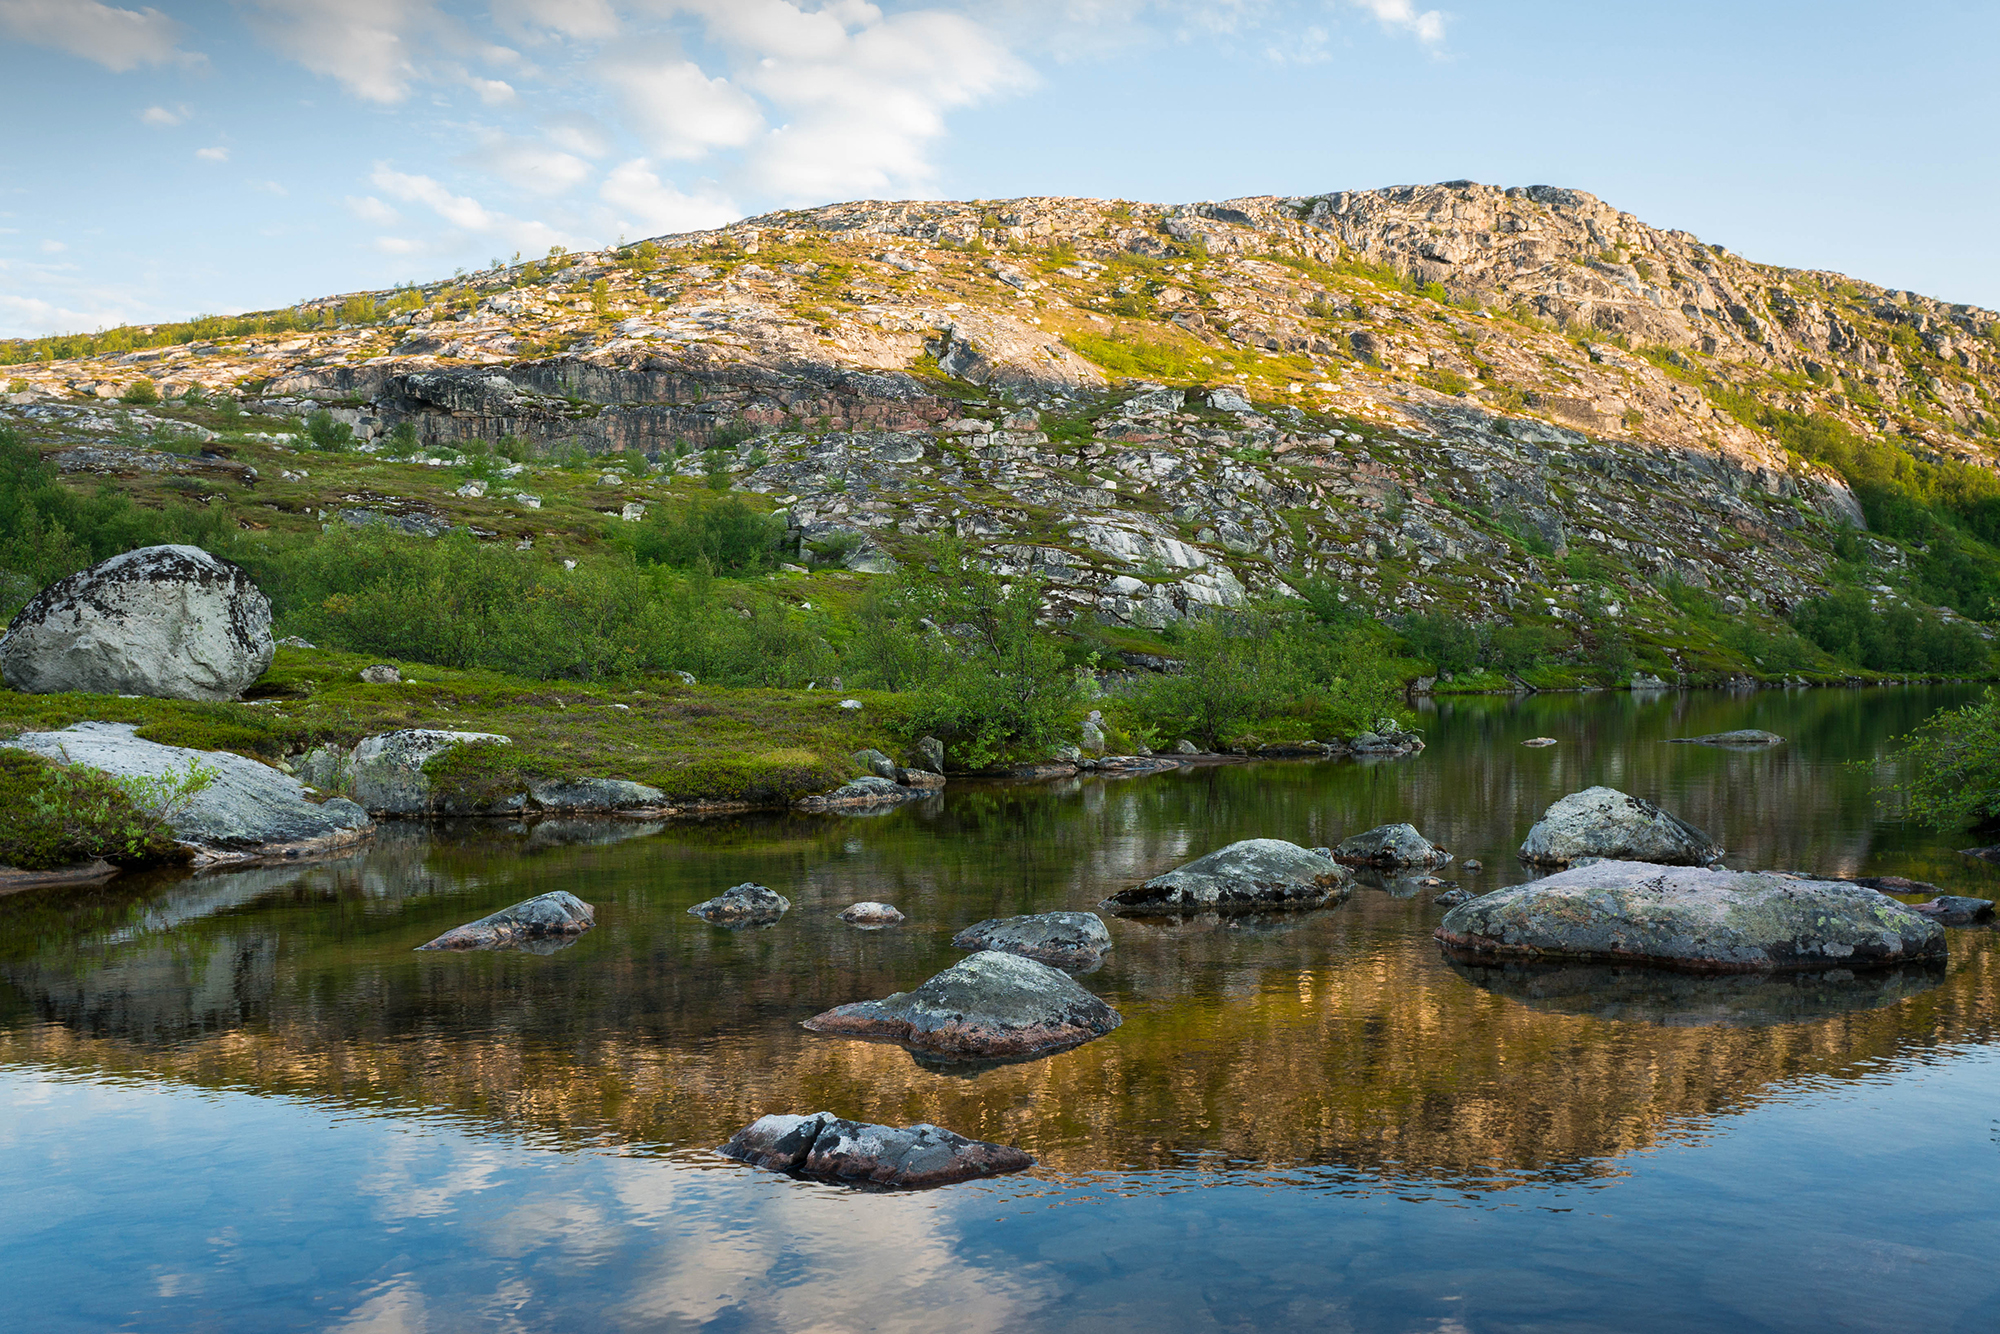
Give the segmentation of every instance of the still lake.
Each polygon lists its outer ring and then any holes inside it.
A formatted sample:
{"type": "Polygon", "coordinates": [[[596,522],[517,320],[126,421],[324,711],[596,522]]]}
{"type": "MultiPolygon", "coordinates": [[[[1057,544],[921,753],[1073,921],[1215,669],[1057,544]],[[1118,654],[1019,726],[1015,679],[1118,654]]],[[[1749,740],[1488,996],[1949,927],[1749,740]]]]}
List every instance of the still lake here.
{"type": "Polygon", "coordinates": [[[1549,801],[1596,782],[1655,800],[1722,841],[1732,867],[1912,876],[1957,893],[2000,899],[2000,869],[1956,853],[1974,840],[1903,825],[1875,794],[1889,740],[1974,687],[1443,700],[1420,716],[1430,749],[1406,759],[1225,765],[1126,779],[953,786],[943,797],[875,816],[760,816],[687,824],[393,825],[367,854],[328,864],[146,878],[0,898],[0,1322],[31,1331],[764,1329],[835,1330],[1993,1330],[2000,1327],[2000,1045],[2000,952],[1989,929],[1952,929],[1947,969],[1842,982],[1456,969],[1437,951],[1435,890],[1388,880],[1331,909],[1274,920],[1110,923],[1115,950],[1084,982],[1126,1016],[1111,1036],[1043,1060],[975,1071],[926,1068],[901,1049],[806,1034],[798,1021],[832,1005],[909,988],[959,958],[948,937],[982,917],[1095,906],[1107,894],[1239,838],[1269,836],[1314,846],[1400,819],[1487,869],[1440,873],[1478,891],[1527,878],[1512,852],[1549,801]],[[882,1123],[929,1121],[1036,1153],[1031,1173],[921,1193],[868,1193],[788,1179],[721,1160],[711,1149],[759,1114],[823,1110],[882,1123]],[[554,888],[596,904],[597,929],[555,953],[413,954],[445,928],[554,888]],[[777,927],[728,932],[686,914],[686,907],[744,879],[773,886],[795,905],[777,927]],[[1753,752],[1664,744],[1665,739],[1744,727],[1781,732],[1785,745],[1753,752]],[[858,932],[833,915],[859,899],[889,900],[910,916],[900,929],[858,932]]]}

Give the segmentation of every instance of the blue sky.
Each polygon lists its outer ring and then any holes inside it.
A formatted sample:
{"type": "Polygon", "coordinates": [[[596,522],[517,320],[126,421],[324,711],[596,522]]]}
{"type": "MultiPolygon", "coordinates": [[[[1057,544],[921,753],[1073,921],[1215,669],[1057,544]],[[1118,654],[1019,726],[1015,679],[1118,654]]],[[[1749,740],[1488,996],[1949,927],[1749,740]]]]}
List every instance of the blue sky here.
{"type": "Polygon", "coordinates": [[[1999,7],[1990,3],[1731,3],[1691,0],[1673,6],[1518,0],[934,0],[872,4],[862,0],[173,0],[136,8],[89,0],[0,0],[0,337],[282,305],[306,297],[438,276],[505,257],[712,225],[766,209],[855,198],[1079,194],[1174,202],[1460,179],[1584,188],[1656,225],[1685,228],[1757,260],[1835,270],[1949,299],[2000,307],[1999,7]]]}

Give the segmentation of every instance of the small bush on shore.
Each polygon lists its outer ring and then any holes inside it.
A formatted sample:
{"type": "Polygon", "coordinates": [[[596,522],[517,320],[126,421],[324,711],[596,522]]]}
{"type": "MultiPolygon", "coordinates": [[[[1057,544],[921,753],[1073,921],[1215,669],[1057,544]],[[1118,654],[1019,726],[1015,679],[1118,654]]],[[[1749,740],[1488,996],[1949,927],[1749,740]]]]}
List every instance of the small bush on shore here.
{"type": "Polygon", "coordinates": [[[175,860],[178,854],[168,823],[214,780],[214,774],[191,761],[185,770],[154,778],[117,777],[83,766],[54,762],[24,752],[0,750],[0,864],[27,870],[48,870],[101,858],[118,865],[135,866],[175,860]]]}
{"type": "Polygon", "coordinates": [[[1903,740],[1898,757],[1904,764],[1904,778],[1894,787],[1907,797],[1911,818],[1939,828],[2000,825],[2000,691],[1990,687],[1979,702],[1935,714],[1903,740]]]}

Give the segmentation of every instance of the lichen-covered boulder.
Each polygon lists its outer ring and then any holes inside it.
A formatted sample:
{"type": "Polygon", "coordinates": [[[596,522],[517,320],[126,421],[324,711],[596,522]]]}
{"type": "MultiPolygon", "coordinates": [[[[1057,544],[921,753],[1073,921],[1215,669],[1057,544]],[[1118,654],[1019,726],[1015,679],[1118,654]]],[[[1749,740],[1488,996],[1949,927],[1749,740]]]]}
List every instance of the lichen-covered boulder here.
{"type": "Polygon", "coordinates": [[[749,881],[727,889],[717,896],[691,907],[686,911],[714,924],[733,928],[752,925],[766,925],[777,922],[790,908],[790,901],[767,887],[749,881]]]}
{"type": "Polygon", "coordinates": [[[171,545],[143,548],[115,556],[46,587],[21,609],[0,641],[0,674],[9,686],[25,693],[73,692],[214,701],[234,699],[269,667],[275,650],[269,602],[242,568],[193,546],[171,545]]]}
{"type": "Polygon", "coordinates": [[[449,812],[449,804],[436,791],[424,767],[434,759],[459,746],[471,744],[510,745],[510,738],[496,734],[419,728],[404,730],[362,738],[345,762],[344,774],[354,800],[374,814],[409,815],[449,812]]]}
{"type": "Polygon", "coordinates": [[[951,1060],[1019,1059],[1045,1055],[1079,1045],[1117,1029],[1123,1017],[1060,970],[1019,956],[991,950],[980,952],[939,973],[911,991],[836,1007],[803,1022],[808,1030],[826,1034],[896,1042],[922,1053],[951,1060]]]}
{"type": "Polygon", "coordinates": [[[1315,908],[1345,899],[1353,891],[1353,875],[1325,853],[1275,839],[1251,839],[1234,843],[1135,887],[1112,894],[1103,905],[1130,913],[1220,912],[1315,908]]]}
{"type": "Polygon", "coordinates": [[[1092,912],[1062,911],[982,921],[961,931],[952,938],[953,947],[970,951],[995,950],[1020,956],[1069,971],[1084,971],[1098,967],[1113,943],[1103,920],[1092,912]]]}
{"type": "Polygon", "coordinates": [[[423,950],[480,950],[512,947],[521,943],[553,937],[574,937],[594,927],[594,907],[566,891],[552,891],[529,899],[448,931],[416,949],[423,950]]]}
{"type": "Polygon", "coordinates": [[[1707,834],[1652,803],[1601,785],[1565,796],[1550,806],[1530,831],[1520,848],[1519,858],[1531,864],[1565,866],[1588,856],[1675,865],[1700,866],[1719,860],[1725,852],[1707,834]]]}
{"type": "Polygon", "coordinates": [[[903,1128],[856,1122],[821,1112],[807,1116],[767,1115],[739,1131],[717,1151],[725,1156],[762,1168],[822,1179],[887,1187],[917,1189],[1020,1171],[1034,1165],[1034,1157],[1016,1148],[968,1138],[926,1122],[903,1128]]]}
{"type": "Polygon", "coordinates": [[[1452,859],[1447,849],[1429,842],[1411,823],[1396,823],[1383,825],[1344,840],[1333,849],[1333,859],[1344,864],[1384,868],[1444,865],[1452,859]]]}
{"type": "Polygon", "coordinates": [[[1850,883],[1628,861],[1606,861],[1489,893],[1450,910],[1434,935],[1449,952],[1460,957],[1573,959],[1642,963],[1711,972],[1877,967],[1943,957],[1946,949],[1942,927],[1882,894],[1850,883]]]}
{"type": "Polygon", "coordinates": [[[529,784],[527,807],[560,812],[606,812],[658,806],[665,804],[666,794],[660,789],[627,780],[596,778],[539,781],[529,784]]]}

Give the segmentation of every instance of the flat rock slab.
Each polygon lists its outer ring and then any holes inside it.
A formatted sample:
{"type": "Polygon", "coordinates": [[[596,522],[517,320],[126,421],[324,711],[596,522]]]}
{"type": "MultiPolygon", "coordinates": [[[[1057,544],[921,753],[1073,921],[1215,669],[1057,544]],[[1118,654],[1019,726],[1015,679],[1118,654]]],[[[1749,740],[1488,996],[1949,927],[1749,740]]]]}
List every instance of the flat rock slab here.
{"type": "Polygon", "coordinates": [[[1016,1148],[968,1138],[926,1122],[902,1128],[852,1121],[821,1112],[809,1115],[766,1115],[738,1132],[717,1151],[730,1158],[765,1169],[831,1181],[888,1188],[920,1189],[1021,1171],[1035,1164],[1034,1157],[1016,1148]]]}
{"type": "Polygon", "coordinates": [[[1530,831],[1520,848],[1519,857],[1530,864],[1565,866],[1589,856],[1675,865],[1703,866],[1720,859],[1725,851],[1702,831],[1647,801],[1598,785],[1564,797],[1551,805],[1530,831]]]}
{"type": "Polygon", "coordinates": [[[688,909],[689,913],[700,917],[714,924],[732,928],[753,925],[766,925],[777,922],[790,908],[790,901],[767,887],[746,881],[688,909]]]}
{"type": "Polygon", "coordinates": [[[1407,823],[1394,823],[1380,826],[1344,840],[1332,850],[1333,859],[1345,865],[1379,867],[1434,866],[1448,863],[1452,856],[1446,849],[1430,842],[1414,826],[1407,823]]]}
{"type": "Polygon", "coordinates": [[[169,821],[175,839],[193,850],[196,865],[227,861],[320,855],[350,847],[373,835],[374,826],[361,806],[339,797],[315,804],[297,780],[270,767],[235,754],[169,746],[137,738],[134,724],[82,721],[58,732],[26,733],[2,744],[53,760],[77,763],[118,776],[154,778],[184,773],[191,762],[214,773],[214,781],[169,821]]]}
{"type": "Polygon", "coordinates": [[[1114,893],[1103,905],[1130,913],[1163,913],[1311,909],[1344,900],[1353,891],[1353,875],[1323,850],[1310,850],[1278,839],[1252,839],[1234,843],[1135,887],[1114,893]]]}
{"type": "Polygon", "coordinates": [[[1989,900],[1967,896],[1942,895],[1923,904],[1910,905],[1911,910],[1947,926],[1966,926],[1993,920],[1995,913],[1995,904],[1989,900]]]}
{"type": "Polygon", "coordinates": [[[808,811],[834,811],[866,809],[890,805],[934,795],[936,788],[906,786],[887,778],[870,775],[852,780],[829,792],[800,798],[793,805],[798,809],[808,811]]]}
{"type": "Polygon", "coordinates": [[[1121,1015],[1058,969],[1016,955],[991,950],[979,952],[930,978],[912,991],[836,1007],[804,1022],[806,1029],[825,1034],[895,1042],[919,1052],[952,1060],[996,1060],[1029,1058],[1054,1053],[1105,1035],[1123,1024],[1121,1015]]]}
{"type": "Polygon", "coordinates": [[[1101,966],[1104,954],[1112,948],[1112,939],[1102,919],[1095,914],[1073,910],[985,920],[958,932],[951,940],[952,947],[971,951],[994,950],[1016,955],[1068,971],[1086,971],[1101,966]]]}
{"type": "Polygon", "coordinates": [[[854,903],[837,915],[841,920],[851,925],[867,927],[877,927],[897,924],[905,921],[905,915],[891,904],[872,901],[854,903]]]}
{"type": "Polygon", "coordinates": [[[1878,892],[1851,884],[1628,861],[1608,861],[1493,892],[1450,910],[1434,935],[1450,954],[1464,959],[1531,958],[1640,963],[1705,972],[1739,972],[1882,967],[1945,957],[1945,934],[1936,923],[1878,892]]]}
{"type": "Polygon", "coordinates": [[[530,941],[577,936],[594,927],[594,907],[565,891],[553,891],[529,899],[449,931],[416,949],[423,950],[482,950],[514,947],[530,941]]]}

